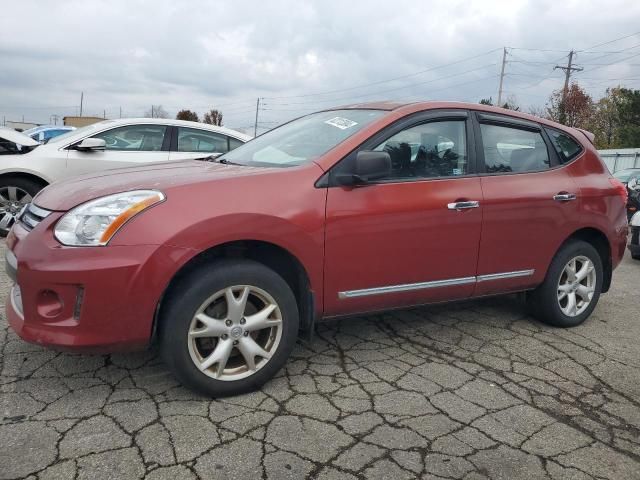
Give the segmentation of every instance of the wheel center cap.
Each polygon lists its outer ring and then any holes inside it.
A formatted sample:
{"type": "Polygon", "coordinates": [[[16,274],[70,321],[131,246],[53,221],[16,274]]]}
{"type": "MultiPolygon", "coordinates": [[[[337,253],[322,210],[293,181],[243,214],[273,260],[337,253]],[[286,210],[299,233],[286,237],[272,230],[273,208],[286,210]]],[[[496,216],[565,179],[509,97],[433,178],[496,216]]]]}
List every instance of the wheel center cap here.
{"type": "Polygon", "coordinates": [[[243,335],[243,331],[242,327],[238,326],[234,326],[230,331],[230,335],[231,337],[236,339],[241,337],[243,335]]]}

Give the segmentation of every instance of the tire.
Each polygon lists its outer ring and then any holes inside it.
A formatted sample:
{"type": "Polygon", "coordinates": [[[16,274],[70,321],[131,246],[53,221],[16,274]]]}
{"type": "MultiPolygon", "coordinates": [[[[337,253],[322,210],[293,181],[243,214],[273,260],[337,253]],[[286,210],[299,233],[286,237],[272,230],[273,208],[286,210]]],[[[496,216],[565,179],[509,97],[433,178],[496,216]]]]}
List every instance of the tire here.
{"type": "Polygon", "coordinates": [[[631,254],[632,259],[636,260],[640,260],[640,254],[631,254]]]}
{"type": "Polygon", "coordinates": [[[528,295],[527,302],[530,310],[535,317],[542,322],[552,326],[564,328],[573,327],[581,324],[590,316],[598,302],[603,283],[603,265],[599,253],[591,244],[583,241],[576,240],[566,244],[557,252],[550,265],[545,280],[541,285],[528,295]],[[593,273],[588,273],[586,278],[577,284],[570,279],[565,269],[571,260],[576,260],[575,268],[579,274],[587,259],[593,267],[593,273]],[[594,289],[587,304],[581,292],[588,292],[590,288],[594,289]],[[572,293],[577,308],[572,309],[571,297],[572,293]],[[573,310],[574,314],[568,315],[567,311],[573,310]]]}
{"type": "Polygon", "coordinates": [[[6,237],[16,220],[18,215],[25,204],[31,202],[32,199],[44,186],[35,181],[26,178],[16,177],[5,177],[0,180],[0,237],[6,237]]]}
{"type": "Polygon", "coordinates": [[[241,259],[225,259],[202,265],[179,280],[165,300],[161,309],[159,329],[160,349],[165,362],[182,384],[209,396],[218,397],[241,394],[257,389],[276,374],[285,363],[296,343],[299,323],[299,313],[294,295],[287,283],[274,271],[257,262],[241,259]],[[271,358],[252,353],[257,350],[254,343],[271,358]],[[208,365],[215,358],[223,358],[229,359],[221,361],[208,365]],[[267,327],[256,330],[257,326],[267,323],[267,327]],[[238,302],[235,309],[230,302],[238,302]]]}

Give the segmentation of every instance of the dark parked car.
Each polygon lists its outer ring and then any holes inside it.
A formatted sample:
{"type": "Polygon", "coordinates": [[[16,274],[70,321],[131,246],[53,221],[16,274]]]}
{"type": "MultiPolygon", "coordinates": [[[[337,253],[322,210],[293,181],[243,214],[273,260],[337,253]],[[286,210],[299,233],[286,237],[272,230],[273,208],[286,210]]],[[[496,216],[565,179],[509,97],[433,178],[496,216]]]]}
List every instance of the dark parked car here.
{"type": "Polygon", "coordinates": [[[99,173],[53,184],[39,193],[16,222],[7,239],[6,269],[15,282],[5,306],[10,325],[24,340],[72,350],[101,351],[141,348],[156,340],[168,365],[183,383],[215,396],[241,393],[259,387],[285,364],[300,329],[311,329],[316,321],[409,306],[523,291],[536,318],[556,327],[574,327],[587,319],[610,286],[613,271],[622,259],[627,244],[626,190],[601,161],[587,133],[521,113],[475,104],[429,102],[404,105],[389,103],[359,105],[314,113],[285,124],[210,162],[166,163],[99,173]]]}
{"type": "Polygon", "coordinates": [[[629,185],[637,186],[640,182],[640,168],[631,168],[629,169],[621,170],[613,174],[615,178],[621,181],[628,191],[627,212],[627,216],[629,220],[636,212],[640,211],[640,189],[633,188],[629,185]]]}
{"type": "Polygon", "coordinates": [[[631,236],[628,248],[629,248],[632,258],[636,260],[640,260],[640,211],[631,218],[630,222],[631,236]]]}

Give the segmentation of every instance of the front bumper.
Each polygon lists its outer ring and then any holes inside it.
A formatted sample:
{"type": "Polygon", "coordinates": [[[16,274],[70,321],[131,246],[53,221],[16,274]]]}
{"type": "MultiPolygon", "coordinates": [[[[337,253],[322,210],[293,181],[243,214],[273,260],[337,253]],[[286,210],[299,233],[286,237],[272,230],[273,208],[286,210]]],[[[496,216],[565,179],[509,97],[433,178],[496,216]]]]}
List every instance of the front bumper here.
{"type": "MultiPolygon", "coordinates": [[[[29,233],[19,223],[15,225],[7,239],[8,249],[5,258],[5,269],[15,283],[6,302],[6,313],[10,325],[20,337],[29,342],[67,350],[94,352],[107,352],[138,349],[148,344],[151,338],[155,313],[162,295],[186,251],[172,247],[149,245],[94,247],[63,247],[55,241],[49,227],[43,223],[29,233]]],[[[53,218],[46,221],[50,226],[57,219],[53,218]]]]}

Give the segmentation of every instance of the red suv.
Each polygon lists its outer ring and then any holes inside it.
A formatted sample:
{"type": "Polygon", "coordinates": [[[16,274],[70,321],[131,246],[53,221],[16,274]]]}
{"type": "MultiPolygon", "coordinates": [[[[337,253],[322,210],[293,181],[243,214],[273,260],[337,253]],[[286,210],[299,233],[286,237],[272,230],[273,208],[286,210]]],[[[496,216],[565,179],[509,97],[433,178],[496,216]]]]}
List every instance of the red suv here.
{"type": "Polygon", "coordinates": [[[111,171],[54,184],[42,191],[24,211],[7,239],[6,266],[15,283],[6,306],[10,325],[25,340],[49,346],[86,351],[109,351],[142,347],[157,339],[165,360],[183,383],[215,396],[240,393],[260,386],[284,365],[300,330],[311,329],[317,320],[410,306],[525,291],[535,317],[558,328],[578,325],[590,315],[624,253],[627,233],[625,188],[609,174],[585,132],[520,113],[472,104],[430,102],[403,105],[388,103],[356,105],[318,112],[289,122],[210,162],[193,161],[111,171]]]}

